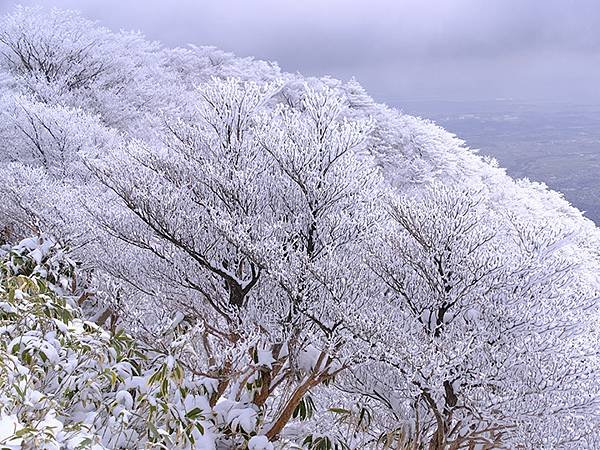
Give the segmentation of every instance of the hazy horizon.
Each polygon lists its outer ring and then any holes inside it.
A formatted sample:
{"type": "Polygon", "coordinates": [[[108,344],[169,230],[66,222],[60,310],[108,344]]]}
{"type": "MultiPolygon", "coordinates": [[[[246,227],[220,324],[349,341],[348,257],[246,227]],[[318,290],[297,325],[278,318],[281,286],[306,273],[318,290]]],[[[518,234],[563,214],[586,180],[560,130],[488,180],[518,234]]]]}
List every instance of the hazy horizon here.
{"type": "Polygon", "coordinates": [[[5,13],[18,4],[74,9],[112,29],[140,30],[148,37],[169,46],[208,45],[243,56],[278,62],[282,70],[312,76],[331,76],[345,80],[355,77],[377,101],[395,105],[405,101],[467,101],[503,99],[537,102],[597,103],[600,99],[597,81],[600,75],[600,3],[590,0],[577,0],[567,5],[559,0],[539,1],[494,0],[483,3],[476,0],[458,0],[447,2],[442,0],[394,2],[390,0],[360,1],[331,0],[325,3],[314,0],[299,2],[284,0],[228,0],[216,2],[184,0],[175,5],[160,0],[120,2],[113,0],[64,0],[26,1],[0,0],[0,13],[5,13]]]}

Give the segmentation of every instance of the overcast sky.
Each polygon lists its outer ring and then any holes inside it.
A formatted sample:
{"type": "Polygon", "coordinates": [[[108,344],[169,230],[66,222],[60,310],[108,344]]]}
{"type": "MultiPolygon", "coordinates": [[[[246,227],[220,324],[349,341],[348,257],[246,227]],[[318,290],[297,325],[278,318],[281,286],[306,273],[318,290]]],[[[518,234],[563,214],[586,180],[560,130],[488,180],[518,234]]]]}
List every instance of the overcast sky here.
{"type": "Polygon", "coordinates": [[[377,100],[397,105],[408,100],[489,100],[499,98],[533,101],[570,101],[582,103],[600,102],[600,0],[256,0],[72,0],[22,1],[0,0],[0,13],[8,11],[16,4],[40,4],[80,10],[87,16],[112,29],[140,30],[150,37],[170,46],[197,45],[213,45],[239,55],[277,61],[283,70],[308,75],[331,75],[345,80],[355,76],[377,100]]]}

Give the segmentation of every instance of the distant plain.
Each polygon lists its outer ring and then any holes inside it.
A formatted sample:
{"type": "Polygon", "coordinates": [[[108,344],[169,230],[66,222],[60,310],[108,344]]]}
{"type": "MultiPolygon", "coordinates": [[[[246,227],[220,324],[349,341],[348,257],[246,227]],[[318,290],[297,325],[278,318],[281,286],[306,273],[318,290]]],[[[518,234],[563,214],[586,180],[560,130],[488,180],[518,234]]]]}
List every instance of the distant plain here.
{"type": "Polygon", "coordinates": [[[576,207],[585,212],[586,216],[600,226],[600,105],[581,105],[558,103],[528,103],[505,100],[472,102],[445,102],[425,101],[403,102],[400,108],[407,113],[431,119],[465,141],[469,147],[479,150],[479,154],[492,156],[515,178],[527,178],[545,183],[551,188],[560,192],[576,207]]]}

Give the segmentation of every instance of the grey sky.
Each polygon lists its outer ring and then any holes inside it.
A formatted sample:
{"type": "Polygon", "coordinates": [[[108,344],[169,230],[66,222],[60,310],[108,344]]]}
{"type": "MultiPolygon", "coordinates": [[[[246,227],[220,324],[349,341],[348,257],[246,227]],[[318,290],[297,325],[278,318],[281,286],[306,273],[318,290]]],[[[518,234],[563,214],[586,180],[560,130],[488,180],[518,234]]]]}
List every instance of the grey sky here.
{"type": "Polygon", "coordinates": [[[17,4],[40,4],[80,10],[89,18],[96,19],[109,28],[141,30],[149,37],[170,46],[188,44],[213,45],[240,55],[278,61],[283,70],[311,75],[329,75],[344,79],[355,76],[377,100],[399,105],[404,100],[434,99],[441,100],[487,100],[497,98],[528,100],[600,102],[600,0],[338,0],[161,0],[80,0],[16,1],[0,0],[0,14],[17,4]]]}

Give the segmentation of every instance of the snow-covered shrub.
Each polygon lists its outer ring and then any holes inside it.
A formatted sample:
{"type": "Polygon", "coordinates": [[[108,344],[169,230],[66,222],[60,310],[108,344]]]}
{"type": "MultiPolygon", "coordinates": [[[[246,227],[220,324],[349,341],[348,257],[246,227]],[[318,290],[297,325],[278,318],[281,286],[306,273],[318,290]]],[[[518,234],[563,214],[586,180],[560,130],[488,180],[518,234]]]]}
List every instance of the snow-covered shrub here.
{"type": "Polygon", "coordinates": [[[171,356],[141,349],[124,331],[109,333],[93,323],[83,319],[77,304],[55,293],[55,277],[41,267],[46,263],[51,267],[54,261],[40,259],[38,253],[48,249],[51,243],[33,248],[34,238],[6,252],[0,266],[0,408],[0,447],[5,448],[73,449],[95,448],[144,448],[147,442],[165,448],[211,448],[213,427],[204,417],[211,416],[204,383],[186,378],[182,366],[171,356]]]}

